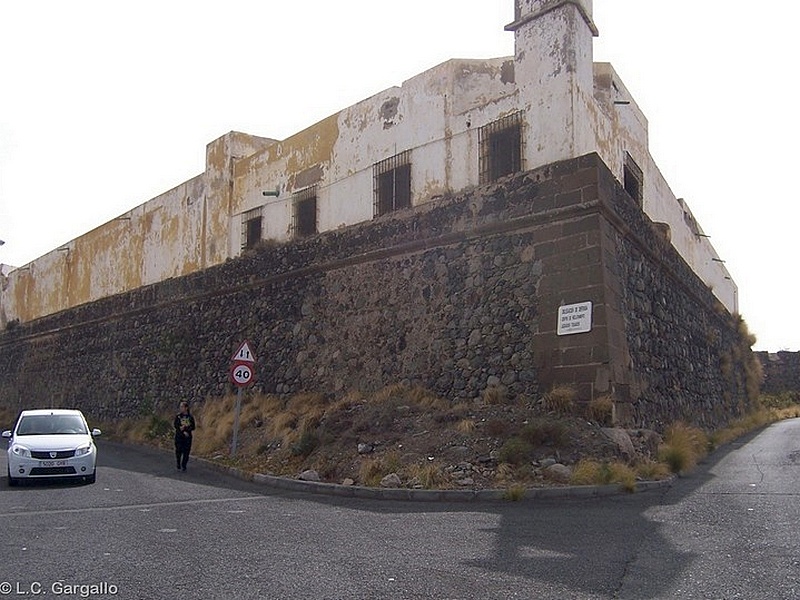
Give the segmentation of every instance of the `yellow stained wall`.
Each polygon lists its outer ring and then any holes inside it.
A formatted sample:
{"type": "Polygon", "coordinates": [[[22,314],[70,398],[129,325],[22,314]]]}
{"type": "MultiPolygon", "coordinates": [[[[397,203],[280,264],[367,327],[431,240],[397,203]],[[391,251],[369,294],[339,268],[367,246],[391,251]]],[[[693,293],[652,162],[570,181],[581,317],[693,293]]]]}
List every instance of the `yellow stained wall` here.
{"type": "Polygon", "coordinates": [[[205,172],[0,279],[0,328],[13,318],[24,322],[110,295],[210,267],[240,254],[242,213],[260,207],[263,221],[262,237],[283,242],[291,237],[292,193],[318,183],[318,228],[322,232],[373,218],[373,165],[401,151],[412,150],[412,204],[428,202],[432,196],[458,191],[478,182],[477,144],[479,128],[510,112],[526,108],[526,170],[566,156],[549,156],[549,150],[597,151],[619,177],[624,151],[634,153],[645,173],[646,210],[651,216],[661,210],[677,241],[690,240],[675,246],[729,306],[736,287],[713,259],[711,244],[682,235],[683,213],[676,214],[676,202],[647,151],[647,124],[634,103],[616,106],[616,95],[629,96],[611,68],[596,64],[591,91],[582,86],[569,103],[555,86],[545,96],[523,67],[507,58],[487,61],[452,60],[347,108],[282,141],[230,132],[207,145],[205,172]],[[571,133],[560,127],[541,128],[546,120],[537,108],[543,98],[552,98],[550,113],[559,112],[560,120],[574,122],[571,133]],[[262,195],[278,189],[279,197],[262,195]],[[692,264],[693,252],[702,258],[692,264]]]}

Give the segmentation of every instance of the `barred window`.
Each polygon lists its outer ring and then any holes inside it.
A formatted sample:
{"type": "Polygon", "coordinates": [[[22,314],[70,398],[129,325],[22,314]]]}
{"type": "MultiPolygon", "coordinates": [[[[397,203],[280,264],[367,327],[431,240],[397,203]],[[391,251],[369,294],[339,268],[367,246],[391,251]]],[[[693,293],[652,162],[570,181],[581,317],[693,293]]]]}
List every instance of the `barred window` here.
{"type": "Polygon", "coordinates": [[[643,206],[643,173],[641,169],[633,159],[630,154],[626,152],[623,170],[623,186],[627,193],[641,206],[643,206]]]}
{"type": "Polygon", "coordinates": [[[241,248],[244,250],[251,248],[258,244],[261,239],[262,233],[262,207],[259,207],[242,213],[242,227],[241,248]]]}
{"type": "Polygon", "coordinates": [[[497,180],[502,177],[522,170],[523,143],[522,126],[522,112],[518,111],[490,123],[479,129],[479,171],[480,183],[486,183],[497,180]]]}
{"type": "Polygon", "coordinates": [[[408,150],[375,164],[373,169],[374,181],[374,216],[379,216],[411,206],[411,166],[410,162],[411,152],[408,150]]]}
{"type": "Polygon", "coordinates": [[[316,234],[318,230],[317,201],[317,186],[312,186],[295,193],[292,197],[293,212],[292,225],[292,229],[294,237],[304,237],[316,234]]]}

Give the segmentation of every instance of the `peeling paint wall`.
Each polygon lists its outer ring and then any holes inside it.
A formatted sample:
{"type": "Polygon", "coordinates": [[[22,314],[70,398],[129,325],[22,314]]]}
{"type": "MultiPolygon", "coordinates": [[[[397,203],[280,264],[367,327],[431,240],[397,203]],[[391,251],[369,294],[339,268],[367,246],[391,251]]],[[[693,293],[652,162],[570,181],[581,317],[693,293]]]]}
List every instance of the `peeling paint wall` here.
{"type": "Polygon", "coordinates": [[[675,196],[649,152],[648,121],[625,86],[609,63],[594,63],[594,105],[586,114],[592,118],[591,124],[597,143],[597,151],[620,182],[624,180],[624,165],[626,152],[631,155],[643,172],[643,209],[653,221],[667,225],[671,243],[692,268],[707,284],[722,303],[732,312],[738,312],[738,288],[707,237],[693,215],[686,201],[675,196]]]}
{"type": "Polygon", "coordinates": [[[647,121],[610,64],[593,64],[592,43],[597,31],[592,21],[592,0],[516,0],[515,21],[506,28],[515,34],[515,56],[486,60],[450,60],[341,111],[282,141],[232,131],[207,145],[205,172],[22,267],[0,278],[0,328],[15,319],[25,322],[100,298],[208,268],[241,254],[244,214],[254,210],[262,217],[262,239],[285,243],[293,237],[293,195],[315,185],[317,197],[317,231],[324,232],[370,220],[374,217],[374,164],[405,151],[411,152],[411,204],[416,206],[479,184],[479,128],[520,110],[523,115],[523,171],[596,151],[621,182],[627,153],[643,171],[643,209],[654,221],[664,223],[663,233],[730,311],[737,311],[737,288],[683,200],[675,197],[649,154],[647,121]]]}

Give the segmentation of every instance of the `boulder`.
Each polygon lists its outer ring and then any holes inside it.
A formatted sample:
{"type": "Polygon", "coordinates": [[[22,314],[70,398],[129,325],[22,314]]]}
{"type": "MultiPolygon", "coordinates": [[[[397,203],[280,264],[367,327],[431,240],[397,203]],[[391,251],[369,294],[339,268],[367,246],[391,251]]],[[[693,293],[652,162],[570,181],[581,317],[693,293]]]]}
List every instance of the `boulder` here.
{"type": "Polygon", "coordinates": [[[621,428],[603,428],[602,431],[610,440],[614,442],[618,450],[625,458],[630,459],[634,458],[636,453],[632,442],[630,436],[627,431],[621,428]]]}
{"type": "Polygon", "coordinates": [[[401,487],[402,483],[400,477],[395,473],[390,473],[381,479],[380,486],[384,488],[396,488],[401,487]]]}
{"type": "Polygon", "coordinates": [[[551,480],[561,482],[569,482],[572,474],[572,470],[569,467],[559,463],[556,463],[544,469],[544,475],[551,480]]]}
{"type": "Polygon", "coordinates": [[[298,477],[299,480],[306,481],[319,482],[320,480],[319,474],[314,470],[310,469],[302,472],[298,477]]]}

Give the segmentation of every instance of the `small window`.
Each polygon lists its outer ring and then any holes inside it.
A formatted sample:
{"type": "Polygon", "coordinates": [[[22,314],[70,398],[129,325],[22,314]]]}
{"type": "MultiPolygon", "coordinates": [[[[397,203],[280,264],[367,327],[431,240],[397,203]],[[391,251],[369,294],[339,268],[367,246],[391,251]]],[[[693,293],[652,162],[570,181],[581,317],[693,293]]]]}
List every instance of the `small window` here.
{"type": "Polygon", "coordinates": [[[631,155],[626,152],[623,174],[623,186],[627,193],[641,206],[643,206],[643,174],[641,169],[632,158],[631,155]]]}
{"type": "Polygon", "coordinates": [[[374,165],[374,213],[376,217],[411,206],[411,175],[410,150],[401,153],[374,165]]]}
{"type": "Polygon", "coordinates": [[[299,237],[305,237],[314,235],[318,232],[317,217],[317,186],[312,186],[301,191],[293,195],[293,228],[294,236],[299,237]]]}
{"type": "Polygon", "coordinates": [[[522,128],[522,112],[518,111],[481,127],[479,131],[480,184],[495,181],[505,176],[522,170],[523,141],[522,128]]]}
{"type": "Polygon", "coordinates": [[[259,207],[242,213],[242,251],[256,246],[262,238],[262,208],[259,207]]]}

